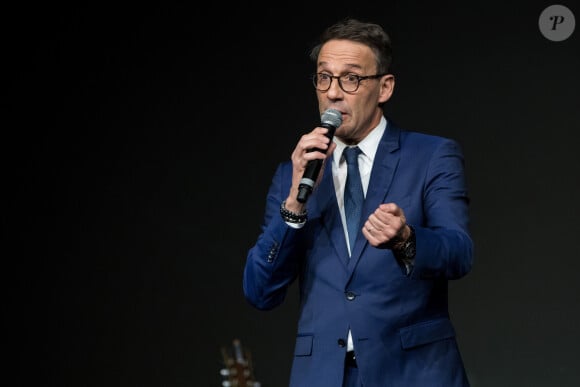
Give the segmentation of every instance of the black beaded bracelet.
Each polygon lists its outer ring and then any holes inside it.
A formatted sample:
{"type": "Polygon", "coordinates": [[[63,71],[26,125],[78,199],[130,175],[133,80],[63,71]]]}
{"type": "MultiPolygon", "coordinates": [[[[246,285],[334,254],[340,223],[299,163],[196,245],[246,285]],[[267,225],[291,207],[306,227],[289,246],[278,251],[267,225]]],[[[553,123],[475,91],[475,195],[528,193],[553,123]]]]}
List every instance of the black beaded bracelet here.
{"type": "Polygon", "coordinates": [[[307,210],[306,210],[302,213],[296,213],[289,210],[285,208],[286,201],[284,200],[281,204],[280,209],[280,213],[284,221],[288,222],[293,223],[301,224],[306,222],[307,220],[307,210]]]}

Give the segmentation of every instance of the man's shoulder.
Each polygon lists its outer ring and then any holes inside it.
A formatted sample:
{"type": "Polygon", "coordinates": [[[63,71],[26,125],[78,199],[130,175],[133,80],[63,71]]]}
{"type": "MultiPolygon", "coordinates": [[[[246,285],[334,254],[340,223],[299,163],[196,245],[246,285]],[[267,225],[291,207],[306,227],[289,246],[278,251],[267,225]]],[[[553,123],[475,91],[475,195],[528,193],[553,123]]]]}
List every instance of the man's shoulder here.
{"type": "Polygon", "coordinates": [[[413,143],[425,145],[429,145],[436,146],[443,143],[454,142],[456,141],[450,137],[446,137],[440,134],[430,133],[423,131],[404,128],[393,125],[389,128],[392,135],[399,136],[401,145],[404,145],[406,143],[413,143]]]}
{"type": "Polygon", "coordinates": [[[455,141],[448,137],[438,134],[434,133],[430,133],[426,131],[422,130],[412,129],[407,127],[401,126],[389,119],[388,120],[387,132],[392,136],[400,136],[401,139],[408,139],[412,141],[424,142],[429,143],[437,143],[451,141],[455,141]]]}
{"type": "Polygon", "coordinates": [[[401,130],[401,136],[409,139],[414,141],[418,141],[430,143],[434,143],[434,144],[443,142],[454,141],[452,138],[446,137],[442,135],[424,132],[419,131],[407,130],[401,130]]]}
{"type": "Polygon", "coordinates": [[[399,145],[401,149],[405,149],[413,154],[422,153],[423,155],[436,153],[441,151],[445,153],[449,152],[454,153],[461,153],[461,147],[457,140],[446,136],[437,134],[424,132],[416,130],[401,129],[397,128],[399,135],[399,145]]]}

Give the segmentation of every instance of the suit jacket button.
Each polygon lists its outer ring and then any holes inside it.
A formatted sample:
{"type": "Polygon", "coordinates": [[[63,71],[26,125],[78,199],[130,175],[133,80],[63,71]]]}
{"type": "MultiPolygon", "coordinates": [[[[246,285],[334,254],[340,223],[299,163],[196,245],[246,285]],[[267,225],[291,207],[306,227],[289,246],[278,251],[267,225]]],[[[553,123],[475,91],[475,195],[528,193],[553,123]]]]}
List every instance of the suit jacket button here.
{"type": "Polygon", "coordinates": [[[346,344],[345,340],[341,338],[342,339],[338,339],[338,344],[340,348],[341,346],[341,348],[346,346],[346,344]]]}
{"type": "Polygon", "coordinates": [[[355,299],[356,296],[354,292],[349,291],[347,293],[346,291],[346,296],[347,300],[351,301],[355,299]]]}

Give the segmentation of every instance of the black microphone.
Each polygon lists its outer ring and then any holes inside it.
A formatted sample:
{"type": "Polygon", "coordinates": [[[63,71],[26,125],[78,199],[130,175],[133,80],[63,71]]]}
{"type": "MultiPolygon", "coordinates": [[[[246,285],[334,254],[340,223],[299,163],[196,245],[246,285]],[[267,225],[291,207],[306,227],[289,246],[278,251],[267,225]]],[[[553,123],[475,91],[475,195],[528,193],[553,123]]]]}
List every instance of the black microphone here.
{"type": "MultiPolygon", "coordinates": [[[[310,160],[307,165],[299,185],[299,191],[296,199],[301,203],[305,203],[312,192],[316,181],[320,172],[321,167],[323,163],[323,159],[316,159],[314,160],[310,160]]],[[[338,110],[332,109],[327,109],[321,116],[321,124],[320,126],[328,129],[326,136],[332,141],[335,131],[342,123],[342,115],[338,110]]],[[[316,150],[325,153],[321,150],[316,148],[308,151],[316,150]]]]}

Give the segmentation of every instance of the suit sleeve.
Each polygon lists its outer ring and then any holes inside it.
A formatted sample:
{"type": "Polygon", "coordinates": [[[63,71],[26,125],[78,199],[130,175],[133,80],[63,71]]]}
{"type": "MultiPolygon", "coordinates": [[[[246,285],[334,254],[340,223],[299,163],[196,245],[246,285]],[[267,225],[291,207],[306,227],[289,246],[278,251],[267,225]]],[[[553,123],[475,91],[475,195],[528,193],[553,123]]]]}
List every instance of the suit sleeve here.
{"type": "Polygon", "coordinates": [[[452,140],[444,139],[432,153],[426,171],[423,199],[424,225],[415,225],[416,239],[416,253],[413,270],[410,274],[411,278],[420,279],[444,278],[451,279],[461,278],[471,270],[473,259],[473,243],[469,233],[469,223],[468,211],[469,199],[466,184],[463,155],[458,143],[452,140]]]}
{"type": "Polygon", "coordinates": [[[257,309],[268,310],[280,305],[284,300],[289,286],[297,277],[298,266],[300,257],[299,234],[304,231],[287,226],[280,214],[280,204],[288,195],[291,179],[291,165],[280,164],[277,168],[267,195],[267,199],[264,217],[261,227],[261,232],[255,244],[249,249],[246,259],[243,276],[243,289],[246,300],[257,309]]]}

